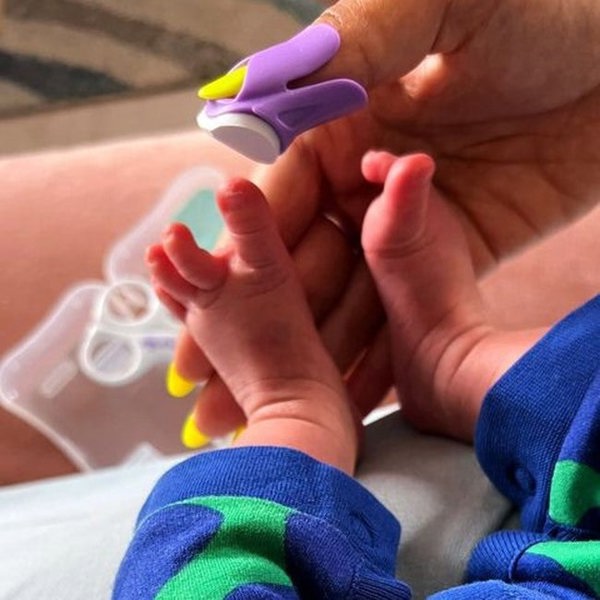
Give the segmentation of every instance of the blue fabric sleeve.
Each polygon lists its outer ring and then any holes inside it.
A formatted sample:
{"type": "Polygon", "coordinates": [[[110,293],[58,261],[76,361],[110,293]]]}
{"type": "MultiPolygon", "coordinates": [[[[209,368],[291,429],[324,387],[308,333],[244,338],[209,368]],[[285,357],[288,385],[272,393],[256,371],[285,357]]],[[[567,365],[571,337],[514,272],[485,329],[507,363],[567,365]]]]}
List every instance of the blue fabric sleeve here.
{"type": "MultiPolygon", "coordinates": [[[[394,564],[400,532],[398,523],[368,491],[350,477],[301,453],[283,448],[258,447],[226,450],[198,455],[173,468],[160,480],[141,511],[134,537],[114,585],[114,599],[204,600],[347,599],[410,599],[409,587],[394,579],[394,564]]],[[[476,448],[482,466],[497,487],[523,510],[523,530],[499,532],[485,538],[476,548],[469,565],[466,585],[434,594],[435,600],[553,599],[568,600],[600,598],[600,296],[562,321],[497,383],[485,399],[477,430],[476,448]]]]}
{"type": "MultiPolygon", "coordinates": [[[[485,399],[477,428],[475,444],[480,464],[499,490],[522,510],[522,522],[525,529],[542,532],[546,519],[549,493],[553,470],[568,435],[575,439],[577,446],[585,447],[588,427],[597,432],[598,416],[593,407],[599,399],[591,397],[590,391],[600,369],[600,295],[592,300],[556,325],[537,345],[512,367],[490,391],[485,399]],[[582,419],[580,413],[587,395],[590,408],[589,418],[582,419]]],[[[594,462],[597,469],[600,465],[600,454],[594,462]]]]}
{"type": "Polygon", "coordinates": [[[406,585],[394,580],[395,560],[400,531],[397,521],[371,494],[350,477],[297,451],[282,448],[250,447],[200,454],[176,466],[163,476],[147,500],[139,516],[135,537],[121,566],[114,588],[114,599],[189,598],[240,600],[254,598],[318,598],[409,599],[411,594],[406,585]],[[215,547],[226,534],[225,523],[237,520],[239,529],[232,529],[231,548],[215,547]],[[214,573],[224,581],[216,582],[210,580],[214,573]],[[189,595],[181,596],[183,587],[189,595]]]}
{"type": "MultiPolygon", "coordinates": [[[[498,489],[521,509],[521,531],[497,533],[483,540],[475,550],[470,561],[468,577],[473,583],[498,579],[498,585],[512,584],[517,597],[580,598],[600,598],[600,295],[557,324],[530,352],[509,370],[489,392],[483,404],[476,435],[476,448],[481,465],[498,489]]],[[[448,598],[463,598],[459,593],[448,598]]]]}

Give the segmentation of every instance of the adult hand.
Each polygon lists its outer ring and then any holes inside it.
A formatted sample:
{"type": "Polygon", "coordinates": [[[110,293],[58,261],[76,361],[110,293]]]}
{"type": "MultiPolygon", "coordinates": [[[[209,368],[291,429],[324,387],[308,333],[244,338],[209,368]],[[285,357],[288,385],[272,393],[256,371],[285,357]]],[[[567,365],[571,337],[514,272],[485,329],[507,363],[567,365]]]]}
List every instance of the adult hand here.
{"type": "MultiPolygon", "coordinates": [[[[311,77],[312,81],[342,76],[356,79],[369,89],[370,105],[359,113],[314,129],[298,139],[274,166],[262,170],[256,179],[270,200],[287,244],[295,249],[295,257],[313,305],[324,324],[326,343],[348,361],[372,334],[373,322],[363,325],[357,307],[366,315],[373,305],[364,305],[354,293],[352,317],[342,309],[351,261],[339,233],[322,221],[323,211],[335,212],[358,230],[367,207],[380,188],[363,180],[359,162],[370,147],[401,153],[423,150],[434,157],[437,167],[434,183],[456,212],[465,233],[477,275],[487,271],[504,258],[592,207],[600,179],[600,5],[593,0],[570,3],[560,0],[548,0],[531,3],[523,0],[404,0],[341,0],[329,8],[318,20],[335,26],[343,40],[339,53],[323,70],[311,77]],[[334,307],[334,325],[324,316],[334,307]]],[[[212,379],[196,412],[200,426],[209,432],[214,414],[229,424],[221,386],[212,379]]],[[[195,379],[208,373],[208,366],[194,351],[178,353],[177,365],[183,375],[195,379]]],[[[365,410],[376,398],[368,397],[365,401],[365,410]]],[[[374,354],[378,359],[386,353],[377,349],[374,354]]]]}
{"type": "Polygon", "coordinates": [[[343,40],[339,54],[314,78],[352,77],[370,89],[370,105],[364,112],[308,132],[272,169],[266,170],[261,182],[285,216],[280,222],[293,240],[303,230],[325,195],[358,223],[371,198],[358,168],[364,152],[372,147],[404,152],[424,149],[437,160],[436,185],[447,194],[463,220],[478,272],[490,268],[494,263],[594,204],[600,179],[600,5],[592,0],[570,3],[559,0],[547,0],[533,3],[520,0],[433,0],[428,1],[350,0],[337,2],[318,19],[336,26],[343,40]],[[301,164],[303,177],[297,176],[301,164]]]}

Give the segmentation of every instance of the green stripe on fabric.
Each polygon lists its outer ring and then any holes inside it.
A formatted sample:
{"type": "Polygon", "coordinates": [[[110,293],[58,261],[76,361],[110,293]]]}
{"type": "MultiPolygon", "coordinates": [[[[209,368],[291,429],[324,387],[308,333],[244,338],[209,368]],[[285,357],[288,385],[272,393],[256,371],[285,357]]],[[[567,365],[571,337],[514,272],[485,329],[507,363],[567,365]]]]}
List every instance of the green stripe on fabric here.
{"type": "Polygon", "coordinates": [[[549,515],[556,523],[572,527],[577,525],[589,510],[600,507],[600,473],[584,464],[569,460],[556,462],[551,484],[549,507],[549,515]]]}
{"type": "Polygon", "coordinates": [[[249,497],[219,497],[194,498],[180,503],[201,506],[217,511],[223,516],[222,524],[203,552],[192,560],[164,585],[157,596],[157,600],[222,600],[239,587],[250,584],[282,585],[292,587],[292,583],[285,571],[285,531],[288,518],[294,511],[276,503],[249,497]]]}
{"type": "Polygon", "coordinates": [[[542,542],[529,548],[525,553],[543,556],[554,560],[567,572],[583,581],[600,597],[600,542],[594,541],[586,541],[584,542],[542,542]]]}

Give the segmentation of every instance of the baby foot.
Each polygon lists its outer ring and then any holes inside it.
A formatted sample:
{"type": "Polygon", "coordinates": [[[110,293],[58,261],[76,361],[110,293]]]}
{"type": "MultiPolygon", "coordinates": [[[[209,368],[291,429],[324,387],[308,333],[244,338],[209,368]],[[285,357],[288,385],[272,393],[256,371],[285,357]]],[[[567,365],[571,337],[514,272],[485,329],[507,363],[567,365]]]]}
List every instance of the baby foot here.
{"type": "Polygon", "coordinates": [[[466,240],[458,217],[431,184],[434,167],[433,160],[424,154],[398,158],[383,152],[374,152],[364,156],[363,173],[369,181],[384,184],[383,193],[369,208],[364,221],[362,239],[366,259],[378,287],[388,318],[396,383],[405,418],[419,429],[471,441],[483,398],[490,387],[515,360],[540,337],[541,331],[512,334],[496,331],[488,322],[477,284],[466,240]]]}
{"type": "Polygon", "coordinates": [[[313,448],[323,429],[327,434],[327,440],[320,440],[317,445],[334,447],[323,460],[340,463],[349,471],[355,460],[356,444],[352,417],[341,377],[322,345],[290,257],[278,234],[267,203],[260,191],[247,181],[238,180],[229,184],[218,196],[218,203],[231,239],[227,247],[213,255],[197,247],[189,230],[182,224],[172,224],[165,233],[161,244],[149,248],[147,257],[156,291],[163,302],[186,323],[189,332],[222,379],[248,419],[248,429],[237,441],[242,444],[297,445],[313,448]],[[339,442],[331,444],[332,434],[339,442]]]}

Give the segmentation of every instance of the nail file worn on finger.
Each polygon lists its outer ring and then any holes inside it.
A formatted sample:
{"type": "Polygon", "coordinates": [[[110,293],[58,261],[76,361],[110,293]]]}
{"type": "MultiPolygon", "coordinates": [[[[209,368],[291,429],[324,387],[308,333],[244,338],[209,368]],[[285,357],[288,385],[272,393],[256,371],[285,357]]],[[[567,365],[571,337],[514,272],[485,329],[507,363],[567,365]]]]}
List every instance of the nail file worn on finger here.
{"type": "Polygon", "coordinates": [[[197,94],[208,102],[197,118],[198,125],[217,139],[257,162],[270,163],[286,150],[295,137],[313,127],[340,117],[360,108],[367,103],[367,93],[359,83],[349,79],[338,79],[297,87],[290,84],[315,72],[333,58],[340,46],[339,33],[331,26],[321,24],[310,26],[289,40],[259,52],[243,60],[224,76],[202,87],[197,94]]]}

